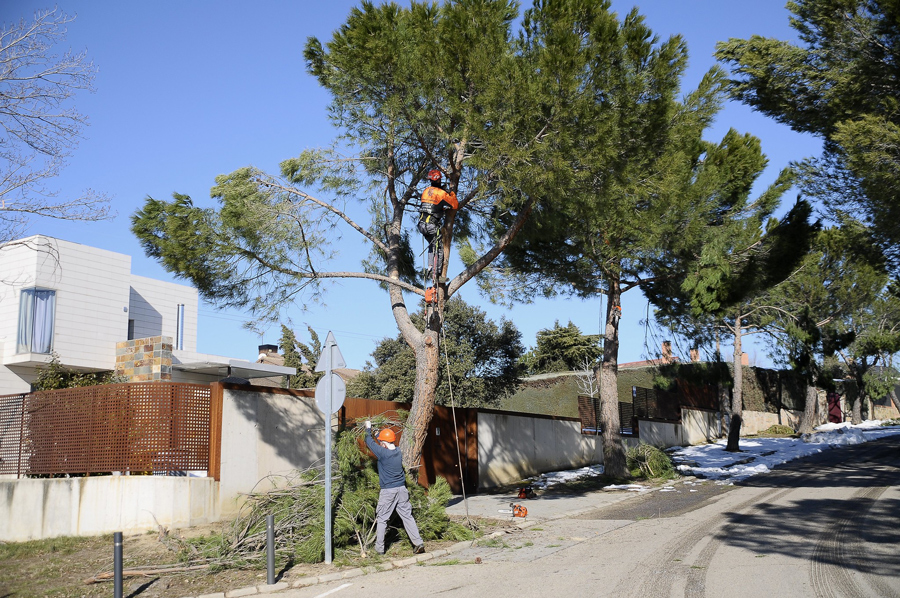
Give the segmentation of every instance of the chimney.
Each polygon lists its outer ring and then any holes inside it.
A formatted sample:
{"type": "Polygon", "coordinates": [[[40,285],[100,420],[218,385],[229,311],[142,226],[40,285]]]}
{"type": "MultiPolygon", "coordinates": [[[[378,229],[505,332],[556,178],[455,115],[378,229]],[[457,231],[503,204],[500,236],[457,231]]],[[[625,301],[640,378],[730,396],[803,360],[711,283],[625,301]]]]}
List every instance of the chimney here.
{"type": "Polygon", "coordinates": [[[672,354],[671,341],[667,340],[662,342],[662,361],[665,363],[671,363],[673,360],[672,354]]]}
{"type": "Polygon", "coordinates": [[[745,366],[749,366],[749,355],[747,352],[743,352],[741,356],[741,364],[745,366]]]}
{"type": "Polygon", "coordinates": [[[699,350],[695,348],[691,349],[690,350],[690,361],[696,363],[700,361],[700,359],[699,350]]]}
{"type": "Polygon", "coordinates": [[[278,346],[273,344],[264,344],[258,346],[258,350],[260,354],[278,354],[278,346]]]}

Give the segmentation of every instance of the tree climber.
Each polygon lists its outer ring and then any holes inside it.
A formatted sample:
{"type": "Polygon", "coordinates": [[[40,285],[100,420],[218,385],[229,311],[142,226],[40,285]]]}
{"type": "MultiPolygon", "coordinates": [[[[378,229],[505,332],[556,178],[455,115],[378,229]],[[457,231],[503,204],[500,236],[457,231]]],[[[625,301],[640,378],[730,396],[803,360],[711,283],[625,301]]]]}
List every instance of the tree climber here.
{"type": "Polygon", "coordinates": [[[445,210],[458,210],[458,201],[455,192],[448,193],[443,187],[441,171],[437,169],[433,169],[428,172],[427,177],[431,182],[430,186],[426,188],[422,195],[422,202],[420,206],[421,215],[417,228],[424,237],[428,245],[428,266],[426,270],[426,279],[434,275],[440,276],[443,270],[443,244],[439,238],[445,210]]]}

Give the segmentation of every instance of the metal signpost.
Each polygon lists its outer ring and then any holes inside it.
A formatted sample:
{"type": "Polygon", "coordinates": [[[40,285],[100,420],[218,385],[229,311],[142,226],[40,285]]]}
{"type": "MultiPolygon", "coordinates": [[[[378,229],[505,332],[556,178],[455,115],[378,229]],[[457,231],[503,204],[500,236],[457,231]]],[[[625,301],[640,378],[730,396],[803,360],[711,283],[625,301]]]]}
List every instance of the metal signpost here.
{"type": "Polygon", "coordinates": [[[332,415],[340,409],[344,402],[346,394],[346,387],[342,377],[332,372],[333,369],[347,367],[331,331],[330,330],[325,341],[323,351],[316,365],[315,372],[325,372],[325,376],[317,384],[315,394],[316,404],[325,415],[326,444],[325,459],[325,490],[326,500],[325,523],[325,563],[329,565],[332,561],[332,494],[331,490],[332,474],[332,415]]]}

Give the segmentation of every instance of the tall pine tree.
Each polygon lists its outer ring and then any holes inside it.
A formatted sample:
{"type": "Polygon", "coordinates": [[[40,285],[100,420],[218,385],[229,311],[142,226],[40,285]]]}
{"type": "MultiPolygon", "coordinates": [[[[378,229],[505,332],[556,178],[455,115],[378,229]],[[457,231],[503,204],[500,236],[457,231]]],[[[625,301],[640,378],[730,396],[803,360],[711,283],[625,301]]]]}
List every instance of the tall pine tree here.
{"type": "MultiPolygon", "coordinates": [[[[440,350],[440,332],[445,302],[500,255],[528,218],[535,199],[570,175],[556,155],[574,133],[563,120],[572,97],[580,93],[571,55],[579,45],[557,46],[539,10],[525,15],[520,36],[512,30],[518,22],[517,4],[510,0],[455,0],[438,4],[414,2],[407,7],[363,2],[326,43],[311,37],[304,47],[307,70],[331,96],[329,115],[340,134],[333,149],[307,151],[283,162],[277,175],[249,167],[218,177],[210,195],[219,203],[214,209],[196,206],[189,196],[176,194],[171,202],[148,198],[131,223],[147,254],[195,285],[203,297],[217,304],[250,309],[257,317],[274,319],[301,297],[307,302],[320,296],[323,281],[339,278],[366,279],[388,290],[384,306],[391,312],[405,341],[415,352],[416,386],[402,448],[406,466],[417,466],[434,405],[440,350]],[[445,219],[441,237],[444,244],[444,273],[451,272],[450,281],[438,284],[436,302],[429,304],[424,321],[417,326],[407,306],[408,295],[417,301],[425,295],[425,281],[416,272],[409,235],[415,229],[417,207],[428,170],[439,168],[449,189],[459,197],[459,210],[445,219]],[[342,228],[358,235],[372,249],[359,270],[327,269],[341,236],[334,231],[342,228]],[[458,271],[454,270],[450,240],[463,238],[483,247],[458,271]]],[[[568,11],[579,11],[580,0],[559,2],[568,11]]]]}

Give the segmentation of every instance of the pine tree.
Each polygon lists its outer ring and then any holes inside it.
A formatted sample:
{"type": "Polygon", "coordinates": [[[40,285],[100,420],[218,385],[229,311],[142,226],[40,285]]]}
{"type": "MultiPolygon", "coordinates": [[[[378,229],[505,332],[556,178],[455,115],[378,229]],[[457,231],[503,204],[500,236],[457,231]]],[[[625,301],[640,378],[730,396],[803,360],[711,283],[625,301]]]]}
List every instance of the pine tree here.
{"type": "Polygon", "coordinates": [[[687,61],[687,48],[678,35],[660,43],[634,10],[622,20],[588,13],[567,31],[578,32],[579,88],[584,90],[570,110],[579,133],[566,154],[572,177],[568,184],[551,190],[535,205],[535,213],[506,254],[505,265],[545,294],[568,293],[585,298],[607,296],[602,361],[595,371],[600,388],[605,468],[612,476],[628,476],[619,429],[617,385],[619,333],[621,310],[621,294],[639,287],[656,303],[667,302],[671,281],[682,281],[709,236],[709,228],[722,227],[746,199],[747,179],[760,169],[758,141],[731,130],[719,144],[704,141],[703,135],[724,101],[723,73],[714,68],[706,74],[697,88],[679,101],[679,86],[687,61]]]}
{"type": "Polygon", "coordinates": [[[584,367],[585,363],[593,365],[602,353],[602,349],[599,344],[599,335],[583,335],[580,329],[570,321],[564,328],[556,321],[553,328],[539,330],[536,335],[536,346],[524,356],[522,361],[530,374],[559,371],[573,371],[584,367]]]}
{"type": "MultiPolygon", "coordinates": [[[[158,259],[166,269],[192,281],[204,298],[219,305],[249,309],[258,318],[273,320],[300,295],[310,302],[321,296],[323,281],[337,278],[367,279],[387,289],[385,308],[390,310],[404,339],[415,352],[416,383],[407,432],[401,437],[404,462],[410,467],[419,461],[435,398],[440,352],[440,331],[445,303],[505,250],[530,215],[535,198],[570,175],[556,157],[574,131],[563,126],[571,96],[579,94],[568,55],[579,47],[557,45],[544,25],[542,11],[530,11],[521,22],[521,36],[512,29],[519,24],[516,4],[508,0],[460,0],[438,4],[361,4],[326,43],[311,37],[303,49],[307,70],[331,96],[329,115],[339,130],[339,148],[310,150],[283,162],[277,176],[249,167],[218,177],[210,195],[219,203],[216,208],[197,207],[189,196],[175,193],[172,202],[148,198],[131,223],[148,256],[158,259]],[[416,271],[409,235],[415,226],[416,208],[428,170],[435,168],[442,172],[448,189],[459,196],[459,210],[444,220],[444,275],[452,268],[451,240],[467,239],[470,247],[482,246],[452,279],[437,286],[437,303],[430,304],[420,328],[412,318],[403,290],[413,297],[425,297],[424,281],[416,271]],[[328,271],[342,226],[359,234],[372,250],[358,271],[328,271]],[[354,219],[359,213],[368,214],[368,222],[354,219]]],[[[581,1],[567,0],[559,5],[574,11],[581,1]]]]}
{"type": "Polygon", "coordinates": [[[879,0],[799,0],[788,2],[792,27],[798,32],[800,44],[756,36],[746,39],[731,39],[717,46],[716,56],[734,69],[729,87],[736,98],[795,130],[819,135],[825,143],[822,157],[804,162],[804,186],[809,195],[822,198],[832,209],[861,218],[875,236],[895,271],[900,265],[900,203],[896,199],[896,189],[900,180],[900,110],[896,99],[900,89],[896,70],[900,46],[900,4],[879,0]]]}
{"type": "Polygon", "coordinates": [[[282,323],[282,334],[279,345],[284,357],[284,366],[296,368],[298,374],[288,377],[286,388],[314,388],[324,373],[315,371],[315,366],[322,351],[322,346],[317,334],[311,327],[307,326],[311,341],[311,346],[298,341],[294,332],[282,323]]]}
{"type": "Polygon", "coordinates": [[[780,221],[770,217],[793,178],[787,170],[757,199],[750,201],[750,191],[753,183],[762,172],[766,162],[757,141],[751,145],[749,155],[755,157],[756,167],[745,171],[739,186],[740,192],[731,204],[728,216],[720,225],[708,228],[697,259],[681,278],[669,279],[664,295],[656,288],[656,297],[651,299],[657,307],[655,317],[674,331],[688,332],[692,338],[720,341],[720,331],[733,338],[732,385],[727,451],[738,451],[743,408],[743,337],[766,331],[777,317],[777,307],[772,301],[770,290],[793,274],[808,251],[819,223],[810,223],[811,207],[807,202],[798,201],[780,221]]]}

